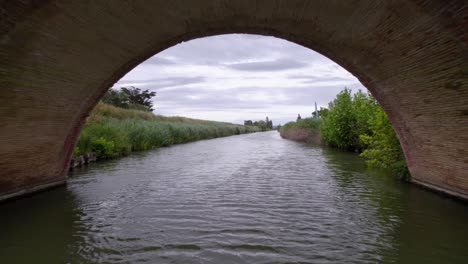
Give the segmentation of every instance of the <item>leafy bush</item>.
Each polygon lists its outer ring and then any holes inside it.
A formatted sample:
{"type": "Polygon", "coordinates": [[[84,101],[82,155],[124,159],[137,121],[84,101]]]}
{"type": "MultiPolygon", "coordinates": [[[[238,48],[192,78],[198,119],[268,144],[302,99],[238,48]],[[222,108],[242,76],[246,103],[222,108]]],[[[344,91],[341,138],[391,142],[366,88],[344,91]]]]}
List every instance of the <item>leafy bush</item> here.
{"type": "Polygon", "coordinates": [[[359,152],[363,151],[365,147],[363,143],[360,139],[361,135],[369,135],[372,133],[371,128],[369,121],[374,118],[376,111],[381,108],[374,97],[359,90],[358,92],[354,94],[352,102],[352,111],[355,119],[355,123],[352,129],[353,138],[352,147],[355,151],[359,152]]]}
{"type": "Polygon", "coordinates": [[[381,107],[377,107],[375,114],[369,121],[369,126],[371,131],[371,135],[362,134],[360,138],[367,148],[361,153],[361,156],[367,159],[367,164],[371,167],[386,168],[391,170],[400,177],[406,179],[409,177],[409,172],[404,155],[397,136],[387,116],[381,107]]]}
{"type": "Polygon", "coordinates": [[[375,114],[376,109],[380,108],[376,100],[369,94],[364,93],[360,90],[352,96],[350,89],[345,88],[344,90],[339,93],[334,101],[329,104],[329,110],[326,116],[323,117],[323,124],[321,127],[321,132],[323,139],[328,145],[345,150],[359,152],[363,151],[365,147],[360,138],[361,135],[370,135],[371,133],[370,127],[368,122],[375,114]]]}
{"type": "Polygon", "coordinates": [[[114,150],[115,147],[114,142],[107,140],[102,137],[100,137],[93,141],[91,150],[95,152],[97,156],[102,157],[112,157],[116,154],[114,150]]]}
{"type": "Polygon", "coordinates": [[[353,102],[350,89],[345,89],[339,93],[334,101],[329,104],[329,112],[327,117],[323,121],[321,128],[321,134],[324,141],[330,146],[346,150],[354,150],[359,136],[355,131],[356,121],[357,119],[353,107],[353,102]]]}
{"type": "Polygon", "coordinates": [[[76,146],[73,153],[73,157],[76,157],[81,155],[81,152],[79,147],[77,146],[76,146]]]}

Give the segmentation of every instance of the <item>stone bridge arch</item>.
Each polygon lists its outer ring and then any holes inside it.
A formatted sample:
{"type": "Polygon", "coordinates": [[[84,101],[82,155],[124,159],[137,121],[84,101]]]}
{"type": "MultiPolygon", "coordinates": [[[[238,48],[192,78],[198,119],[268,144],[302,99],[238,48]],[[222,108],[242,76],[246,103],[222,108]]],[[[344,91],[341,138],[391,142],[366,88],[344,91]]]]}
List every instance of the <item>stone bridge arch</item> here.
{"type": "Polygon", "coordinates": [[[388,114],[400,138],[414,182],[464,198],[468,196],[468,3],[462,0],[432,1],[419,0],[363,1],[252,0],[148,1],[108,1],[34,0],[16,1],[0,0],[0,200],[9,198],[64,183],[70,157],[86,116],[106,90],[110,86],[131,69],[154,54],[180,42],[199,37],[228,33],[249,33],[275,36],[286,39],[312,49],[332,59],[356,76],[375,96],[388,114]]]}

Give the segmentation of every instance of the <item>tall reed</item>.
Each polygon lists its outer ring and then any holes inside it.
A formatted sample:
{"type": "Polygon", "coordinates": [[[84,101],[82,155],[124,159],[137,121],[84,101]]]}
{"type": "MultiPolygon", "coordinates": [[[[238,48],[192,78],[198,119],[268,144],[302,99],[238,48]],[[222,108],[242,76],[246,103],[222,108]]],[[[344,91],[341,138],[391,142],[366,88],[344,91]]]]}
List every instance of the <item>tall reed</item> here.
{"type": "Polygon", "coordinates": [[[126,155],[133,151],[139,151],[200,140],[254,132],[260,131],[259,128],[252,126],[246,126],[223,122],[219,122],[193,119],[182,117],[167,117],[155,115],[151,113],[134,110],[123,109],[102,103],[99,103],[93,111],[88,119],[75,149],[75,155],[79,155],[91,152],[95,152],[98,159],[122,156],[126,155]]]}

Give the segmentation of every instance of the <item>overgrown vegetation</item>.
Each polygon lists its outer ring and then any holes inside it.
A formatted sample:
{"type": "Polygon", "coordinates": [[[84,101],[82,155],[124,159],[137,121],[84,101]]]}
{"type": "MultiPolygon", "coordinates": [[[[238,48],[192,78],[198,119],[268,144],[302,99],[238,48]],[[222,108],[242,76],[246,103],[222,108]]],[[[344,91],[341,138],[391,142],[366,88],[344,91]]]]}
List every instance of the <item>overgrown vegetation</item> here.
{"type": "Polygon", "coordinates": [[[317,144],[321,144],[320,132],[319,131],[321,120],[310,118],[301,118],[294,122],[289,122],[279,128],[280,134],[282,137],[301,142],[312,143],[317,144]]]}
{"type": "Polygon", "coordinates": [[[339,93],[334,101],[329,103],[329,111],[325,119],[323,117],[323,123],[321,127],[321,132],[324,142],[333,147],[345,150],[360,152],[364,149],[364,146],[360,140],[360,135],[367,135],[371,134],[370,126],[368,122],[372,117],[376,109],[380,107],[372,96],[359,91],[353,96],[350,89],[345,89],[339,93]]]}
{"type": "Polygon", "coordinates": [[[75,149],[75,155],[80,155],[94,151],[99,159],[117,157],[126,155],[133,151],[147,150],[170,145],[190,142],[203,139],[208,139],[233,135],[260,131],[259,128],[252,126],[245,126],[228,123],[193,119],[181,117],[171,117],[157,116],[150,112],[120,108],[100,102],[92,112],[82,132],[78,143],[75,149]]]}
{"type": "Polygon", "coordinates": [[[365,158],[367,163],[371,167],[385,168],[391,170],[400,177],[405,179],[409,177],[409,173],[401,146],[397,136],[387,116],[381,107],[371,95],[360,91],[352,95],[351,90],[346,88],[339,93],[333,102],[330,102],[328,110],[322,108],[319,112],[319,120],[308,118],[302,119],[298,118],[296,122],[291,122],[281,127],[280,133],[285,134],[288,130],[301,128],[315,132],[319,130],[323,142],[329,146],[349,151],[359,152],[361,156],[365,158]]]}
{"type": "Polygon", "coordinates": [[[361,154],[361,156],[367,159],[367,164],[372,167],[387,168],[391,170],[403,179],[408,179],[410,175],[402,149],[398,138],[386,114],[380,106],[376,110],[375,114],[369,121],[371,133],[367,135],[363,133],[360,137],[361,141],[366,147],[361,154]]]}
{"type": "Polygon", "coordinates": [[[289,122],[284,125],[283,124],[280,128],[280,132],[282,131],[286,131],[293,128],[297,128],[313,130],[318,130],[320,129],[320,125],[323,121],[321,119],[307,118],[299,119],[295,122],[289,122]]]}

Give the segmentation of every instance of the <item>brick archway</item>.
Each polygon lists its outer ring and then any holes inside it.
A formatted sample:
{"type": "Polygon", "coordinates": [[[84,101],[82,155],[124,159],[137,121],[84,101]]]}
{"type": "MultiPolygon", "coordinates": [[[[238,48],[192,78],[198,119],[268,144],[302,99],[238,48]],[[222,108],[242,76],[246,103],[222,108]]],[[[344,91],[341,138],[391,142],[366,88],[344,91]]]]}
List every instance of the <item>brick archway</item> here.
{"type": "Polygon", "coordinates": [[[355,2],[334,0],[320,2],[303,0],[289,1],[210,0],[196,1],[101,1],[90,3],[83,1],[11,1],[0,1],[0,128],[0,200],[64,183],[71,153],[85,118],[106,89],[131,69],[149,57],[177,43],[199,37],[228,33],[249,33],[275,36],[286,39],[317,51],[330,58],[352,73],[371,91],[387,112],[401,140],[414,182],[462,197],[468,198],[468,6],[465,1],[408,1],[404,0],[355,2]]]}

